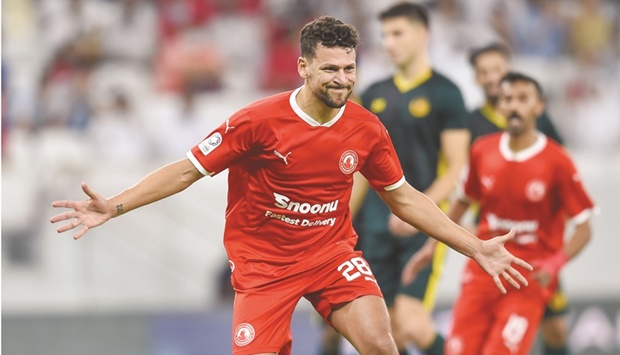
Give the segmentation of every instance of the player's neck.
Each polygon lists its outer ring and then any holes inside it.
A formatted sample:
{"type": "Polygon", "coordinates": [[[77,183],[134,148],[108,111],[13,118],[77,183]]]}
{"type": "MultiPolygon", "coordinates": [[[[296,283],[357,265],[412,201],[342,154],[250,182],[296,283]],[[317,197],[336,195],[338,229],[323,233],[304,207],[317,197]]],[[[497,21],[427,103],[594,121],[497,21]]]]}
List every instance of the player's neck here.
{"type": "Polygon", "coordinates": [[[324,124],[332,120],[339,112],[341,108],[332,108],[327,106],[306,87],[308,86],[303,86],[301,90],[298,93],[295,99],[301,110],[320,124],[324,124]]]}
{"type": "Polygon", "coordinates": [[[410,81],[415,79],[427,73],[431,69],[430,64],[428,57],[424,54],[401,66],[397,67],[397,75],[406,81],[410,81]]]}
{"type": "Polygon", "coordinates": [[[538,136],[535,129],[532,129],[519,135],[511,135],[508,144],[511,151],[515,153],[521,151],[530,147],[536,143],[538,136]]]}

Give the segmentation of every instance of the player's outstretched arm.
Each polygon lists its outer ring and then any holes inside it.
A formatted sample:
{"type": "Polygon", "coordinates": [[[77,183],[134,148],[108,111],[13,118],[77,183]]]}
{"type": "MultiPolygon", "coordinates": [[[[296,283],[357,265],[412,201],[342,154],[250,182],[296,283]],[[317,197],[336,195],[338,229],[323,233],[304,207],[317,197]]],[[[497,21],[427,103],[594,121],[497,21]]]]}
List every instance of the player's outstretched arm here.
{"type": "Polygon", "coordinates": [[[183,159],[165,166],[153,172],[144,178],[139,183],[108,199],[103,197],[89,187],[86,183],[82,183],[82,189],[88,197],[85,201],[74,201],[62,200],[53,202],[52,206],[56,208],[68,208],[72,210],[54,216],[49,220],[53,223],[72,220],[56,229],[59,234],[78,227],[83,226],[74,234],[73,239],[79,239],[90,229],[100,225],[112,218],[132,210],[175,194],[185,189],[203,176],[188,159],[183,159]]]}
{"type": "Polygon", "coordinates": [[[475,260],[493,279],[499,289],[504,293],[506,292],[500,277],[516,288],[520,288],[520,284],[527,285],[527,281],[512,265],[517,265],[532,270],[531,266],[524,261],[515,257],[505,249],[504,244],[510,239],[514,237],[514,230],[503,236],[484,241],[479,239],[452,221],[437,207],[435,203],[423,194],[416,190],[407,183],[396,189],[380,192],[380,195],[396,216],[459,252],[475,260]]]}

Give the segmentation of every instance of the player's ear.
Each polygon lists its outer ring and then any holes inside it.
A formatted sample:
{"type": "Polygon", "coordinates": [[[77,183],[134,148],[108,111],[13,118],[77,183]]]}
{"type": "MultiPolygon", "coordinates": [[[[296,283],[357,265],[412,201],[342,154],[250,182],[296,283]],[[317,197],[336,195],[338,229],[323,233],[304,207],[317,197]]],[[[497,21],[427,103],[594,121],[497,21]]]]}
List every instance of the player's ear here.
{"type": "Polygon", "coordinates": [[[297,63],[299,76],[300,75],[304,80],[308,78],[309,75],[308,70],[309,63],[307,59],[305,57],[301,56],[300,58],[299,56],[297,63]]]}
{"type": "Polygon", "coordinates": [[[536,118],[537,117],[539,117],[544,112],[545,106],[545,102],[543,98],[539,98],[535,107],[536,118]]]}

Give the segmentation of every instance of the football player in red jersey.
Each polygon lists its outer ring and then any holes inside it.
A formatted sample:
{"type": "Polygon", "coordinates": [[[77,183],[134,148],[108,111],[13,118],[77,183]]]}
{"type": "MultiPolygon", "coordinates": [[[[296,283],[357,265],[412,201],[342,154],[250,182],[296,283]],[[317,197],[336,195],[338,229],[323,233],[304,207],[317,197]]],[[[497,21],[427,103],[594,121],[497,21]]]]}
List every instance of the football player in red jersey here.
{"type": "Polygon", "coordinates": [[[397,349],[390,332],[389,318],[381,292],[367,263],[354,248],[357,237],[352,227],[348,205],[351,194],[353,174],[360,171],[398,217],[475,260],[491,276],[491,280],[502,292],[506,292],[502,279],[517,288],[528,283],[514,266],[531,269],[530,265],[508,253],[503,246],[515,233],[483,241],[472,235],[446,217],[433,202],[406,182],[386,129],[374,115],[348,99],[356,79],[356,49],[359,42],[357,33],[353,27],[331,17],[321,17],[306,25],[301,32],[301,56],[298,60],[298,70],[305,83],[302,87],[257,101],[239,110],[188,152],[186,158],[160,168],[120,194],[106,199],[83,183],[82,188],[88,197],[85,201],[55,201],[51,206],[71,209],[51,218],[51,222],[72,220],[58,228],[58,233],[80,227],[73,238],[81,238],[88,230],[122,214],[180,192],[203,177],[229,169],[229,186],[224,242],[232,270],[231,281],[235,291],[233,319],[233,354],[290,354],[292,346],[290,323],[295,306],[302,297],[308,299],[329,324],[342,334],[363,354],[397,354],[397,349]]]}
{"type": "MultiPolygon", "coordinates": [[[[590,218],[595,207],[584,188],[574,164],[562,147],[536,130],[536,118],[542,113],[544,106],[540,85],[533,79],[520,73],[509,73],[501,79],[498,109],[508,119],[506,132],[495,133],[480,138],[472,145],[469,169],[459,198],[448,214],[455,221],[459,221],[473,200],[478,201],[480,208],[479,236],[484,240],[511,229],[517,230],[515,238],[506,244],[507,251],[533,264],[534,271],[524,273],[531,286],[505,295],[500,294],[484,276],[484,271],[468,260],[463,276],[461,292],[454,306],[453,327],[445,351],[450,355],[528,354],[532,345],[546,305],[555,290],[558,274],[564,265],[581,251],[591,238],[590,218]],[[564,244],[564,231],[567,219],[572,219],[576,227],[571,238],[564,244]]],[[[413,257],[407,267],[407,281],[421,267],[422,253],[413,257]]]]}

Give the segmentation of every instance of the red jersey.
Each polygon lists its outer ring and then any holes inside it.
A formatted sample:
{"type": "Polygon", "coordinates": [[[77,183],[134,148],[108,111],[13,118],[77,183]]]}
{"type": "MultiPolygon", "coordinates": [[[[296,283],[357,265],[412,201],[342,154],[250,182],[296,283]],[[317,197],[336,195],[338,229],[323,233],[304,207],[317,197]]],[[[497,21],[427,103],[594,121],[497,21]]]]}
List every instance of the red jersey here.
{"type": "Polygon", "coordinates": [[[214,175],[229,167],[227,208],[224,242],[233,270],[232,283],[236,289],[246,289],[302,272],[327,261],[340,253],[352,251],[358,238],[352,227],[348,204],[350,199],[354,172],[361,171],[374,189],[383,190],[395,189],[404,183],[403,173],[386,130],[375,116],[350,100],[330,122],[320,124],[302,111],[296,101],[297,89],[260,100],[240,110],[186,154],[199,171],[206,175],[214,175]]]}
{"type": "Polygon", "coordinates": [[[577,223],[583,223],[590,217],[594,206],[584,187],[573,162],[561,146],[539,133],[536,143],[524,150],[514,153],[508,147],[509,135],[505,133],[496,133],[478,139],[471,148],[470,167],[464,185],[464,194],[480,203],[480,219],[478,227],[479,237],[484,240],[506,233],[512,228],[516,228],[516,237],[506,244],[506,248],[514,255],[527,261],[547,257],[560,250],[563,246],[565,224],[568,218],[575,219],[577,223]]]}

